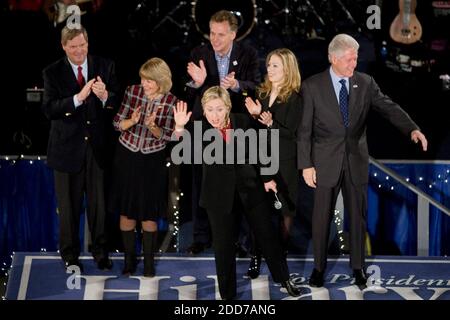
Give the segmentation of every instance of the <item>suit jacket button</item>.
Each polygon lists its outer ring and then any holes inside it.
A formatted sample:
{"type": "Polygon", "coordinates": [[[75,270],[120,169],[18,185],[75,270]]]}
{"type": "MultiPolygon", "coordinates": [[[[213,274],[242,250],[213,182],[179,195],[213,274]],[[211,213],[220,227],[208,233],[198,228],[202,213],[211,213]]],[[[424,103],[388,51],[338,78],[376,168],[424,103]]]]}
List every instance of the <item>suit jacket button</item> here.
{"type": "Polygon", "coordinates": [[[90,138],[87,136],[84,137],[85,141],[86,141],[90,138]]]}

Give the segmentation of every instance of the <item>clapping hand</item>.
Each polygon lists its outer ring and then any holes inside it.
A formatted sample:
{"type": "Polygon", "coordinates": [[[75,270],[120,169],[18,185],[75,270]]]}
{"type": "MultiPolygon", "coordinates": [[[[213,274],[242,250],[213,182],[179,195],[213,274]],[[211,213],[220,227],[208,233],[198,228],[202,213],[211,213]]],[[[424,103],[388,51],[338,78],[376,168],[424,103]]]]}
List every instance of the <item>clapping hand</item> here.
{"type": "Polygon", "coordinates": [[[94,83],[93,82],[92,89],[93,92],[100,100],[105,101],[106,101],[108,97],[108,91],[106,90],[106,86],[104,82],[102,80],[100,76],[97,76],[94,83]]]}
{"type": "Polygon", "coordinates": [[[136,108],[133,112],[131,116],[131,119],[134,124],[137,124],[139,122],[141,115],[141,106],[140,106],[136,108]]]}
{"type": "Polygon", "coordinates": [[[152,112],[150,115],[146,115],[144,120],[144,124],[148,127],[151,128],[155,126],[156,114],[156,112],[152,112]]]}
{"type": "Polygon", "coordinates": [[[259,116],[261,112],[262,108],[261,104],[257,98],[255,103],[251,97],[247,97],[245,100],[245,105],[249,113],[253,116],[259,116]]]}
{"type": "Polygon", "coordinates": [[[258,121],[269,127],[272,126],[273,122],[272,116],[271,112],[265,111],[266,112],[261,113],[259,118],[258,121]]]}
{"type": "Polygon", "coordinates": [[[237,81],[235,78],[235,72],[233,71],[224,77],[221,81],[220,86],[227,90],[228,89],[233,89],[237,87],[237,81]]]}
{"type": "Polygon", "coordinates": [[[86,83],[81,90],[77,95],[77,98],[79,102],[82,102],[87,99],[87,98],[90,94],[92,90],[92,87],[96,79],[92,79],[86,83]]]}
{"type": "Polygon", "coordinates": [[[198,87],[202,86],[206,78],[207,74],[207,73],[203,60],[199,60],[199,66],[192,62],[189,62],[187,67],[187,71],[195,83],[197,87],[198,87]]]}

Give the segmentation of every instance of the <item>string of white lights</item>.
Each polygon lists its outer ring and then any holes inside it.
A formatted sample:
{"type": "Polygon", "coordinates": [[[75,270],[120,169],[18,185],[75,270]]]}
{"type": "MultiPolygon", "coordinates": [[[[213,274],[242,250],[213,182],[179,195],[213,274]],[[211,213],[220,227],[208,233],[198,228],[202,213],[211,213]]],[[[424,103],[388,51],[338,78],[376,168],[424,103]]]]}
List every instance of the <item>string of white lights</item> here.
{"type": "MultiPolygon", "coordinates": [[[[441,183],[448,184],[450,179],[450,169],[444,168],[440,173],[436,173],[434,178],[425,177],[423,176],[419,176],[414,178],[408,177],[404,178],[405,181],[411,183],[415,182],[419,188],[421,184],[423,186],[429,189],[437,188],[437,185],[441,183]]],[[[389,176],[383,173],[375,172],[370,175],[378,181],[377,185],[378,189],[384,188],[388,189],[392,191],[396,189],[401,183],[397,182],[389,176]]]]}

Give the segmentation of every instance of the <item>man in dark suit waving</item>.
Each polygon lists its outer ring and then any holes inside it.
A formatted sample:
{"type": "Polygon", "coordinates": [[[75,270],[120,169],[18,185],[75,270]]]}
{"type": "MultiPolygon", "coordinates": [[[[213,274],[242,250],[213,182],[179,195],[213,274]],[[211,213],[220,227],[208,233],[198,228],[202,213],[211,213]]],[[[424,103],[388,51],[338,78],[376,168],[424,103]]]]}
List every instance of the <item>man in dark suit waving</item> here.
{"type": "MultiPolygon", "coordinates": [[[[238,20],[234,14],[226,10],[221,10],[212,15],[209,22],[210,32],[210,42],[192,49],[190,60],[187,66],[187,71],[192,80],[187,83],[187,99],[193,107],[193,120],[201,119],[203,113],[201,102],[201,98],[206,90],[213,86],[221,86],[229,92],[231,99],[233,113],[246,113],[245,102],[246,96],[254,94],[255,88],[260,82],[260,75],[258,57],[255,49],[235,41],[238,28],[238,20]]],[[[194,234],[193,235],[193,244],[188,248],[188,252],[194,254],[202,252],[205,246],[209,246],[211,241],[207,214],[198,204],[201,181],[201,166],[193,165],[193,202],[192,209],[194,234]]]]}
{"type": "Polygon", "coordinates": [[[88,35],[83,27],[70,29],[66,26],[61,33],[61,44],[67,56],[46,67],[43,72],[44,86],[43,112],[51,121],[51,126],[47,154],[47,165],[54,169],[55,189],[57,199],[60,222],[59,249],[66,266],[76,265],[82,270],[82,266],[78,259],[80,252],[79,233],[80,213],[85,192],[87,197],[87,219],[92,242],[91,250],[98,267],[102,269],[110,269],[112,265],[106,247],[104,181],[104,169],[108,159],[107,153],[109,144],[108,135],[112,125],[111,119],[116,105],[117,80],[115,76],[114,65],[111,61],[98,57],[88,55],[88,35]]]}
{"type": "Polygon", "coordinates": [[[364,271],[367,193],[369,157],[366,136],[366,123],[369,110],[374,110],[388,120],[404,134],[409,136],[415,142],[421,142],[423,150],[427,150],[427,140],[418,127],[401,107],[382,93],[372,77],[354,70],[357,63],[359,45],[355,39],[345,34],[339,34],[330,42],[328,52],[331,68],[308,79],[302,84],[303,105],[301,123],[298,132],[298,168],[303,170],[303,177],[307,185],[315,189],[312,229],[313,235],[314,268],[309,283],[313,287],[323,287],[323,278],[327,260],[328,239],[330,224],[339,191],[342,189],[344,202],[350,221],[350,263],[357,286],[362,290],[366,285],[366,277],[364,271]]]}

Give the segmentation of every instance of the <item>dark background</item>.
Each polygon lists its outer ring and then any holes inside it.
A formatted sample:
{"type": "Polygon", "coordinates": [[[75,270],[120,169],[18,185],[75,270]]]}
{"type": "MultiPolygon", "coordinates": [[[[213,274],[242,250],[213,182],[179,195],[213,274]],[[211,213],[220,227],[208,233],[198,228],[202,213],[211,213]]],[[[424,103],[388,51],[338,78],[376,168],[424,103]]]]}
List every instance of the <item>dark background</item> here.
{"type": "MultiPolygon", "coordinates": [[[[198,0],[193,2],[173,0],[114,1],[104,0],[100,9],[94,11],[87,7],[87,13],[81,18],[89,33],[89,53],[112,58],[116,63],[118,76],[123,90],[126,85],[139,82],[138,71],[140,65],[152,56],[159,56],[167,61],[172,70],[174,83],[172,93],[183,99],[189,52],[193,47],[206,40],[198,29],[205,33],[211,9],[226,8],[241,12],[243,19],[238,36],[248,33],[241,41],[247,42],[258,49],[261,69],[264,75],[264,61],[266,54],[274,48],[287,47],[294,51],[298,58],[303,79],[328,67],[327,44],[336,33],[345,32],[351,34],[361,43],[358,69],[373,75],[383,91],[390,96],[404,108],[418,124],[429,139],[429,152],[423,153],[394,128],[375,114],[370,118],[368,136],[370,153],[374,158],[397,159],[450,159],[450,138],[446,112],[449,107],[450,90],[444,90],[440,74],[450,74],[450,14],[435,13],[429,0],[418,1],[416,13],[423,29],[422,41],[409,45],[394,43],[389,36],[389,27],[398,12],[398,1],[377,1],[381,6],[381,30],[369,30],[366,26],[366,8],[376,1],[266,0],[246,0],[236,1],[198,0]],[[412,67],[412,71],[396,71],[391,67],[399,64],[395,61],[399,53],[424,62],[424,67],[412,67]],[[387,54],[381,55],[382,41],[386,41],[387,54]],[[436,41],[440,41],[440,48],[436,49],[436,41]],[[391,62],[390,67],[386,66],[386,60],[391,62]],[[255,15],[258,21],[252,25],[255,15]]],[[[2,1],[0,9],[0,38],[2,42],[2,83],[0,139],[0,154],[45,154],[49,122],[41,115],[39,102],[26,102],[26,88],[43,87],[41,73],[43,68],[63,55],[59,40],[60,26],[55,27],[42,10],[23,10],[29,3],[37,3],[41,1],[2,1]]]]}

